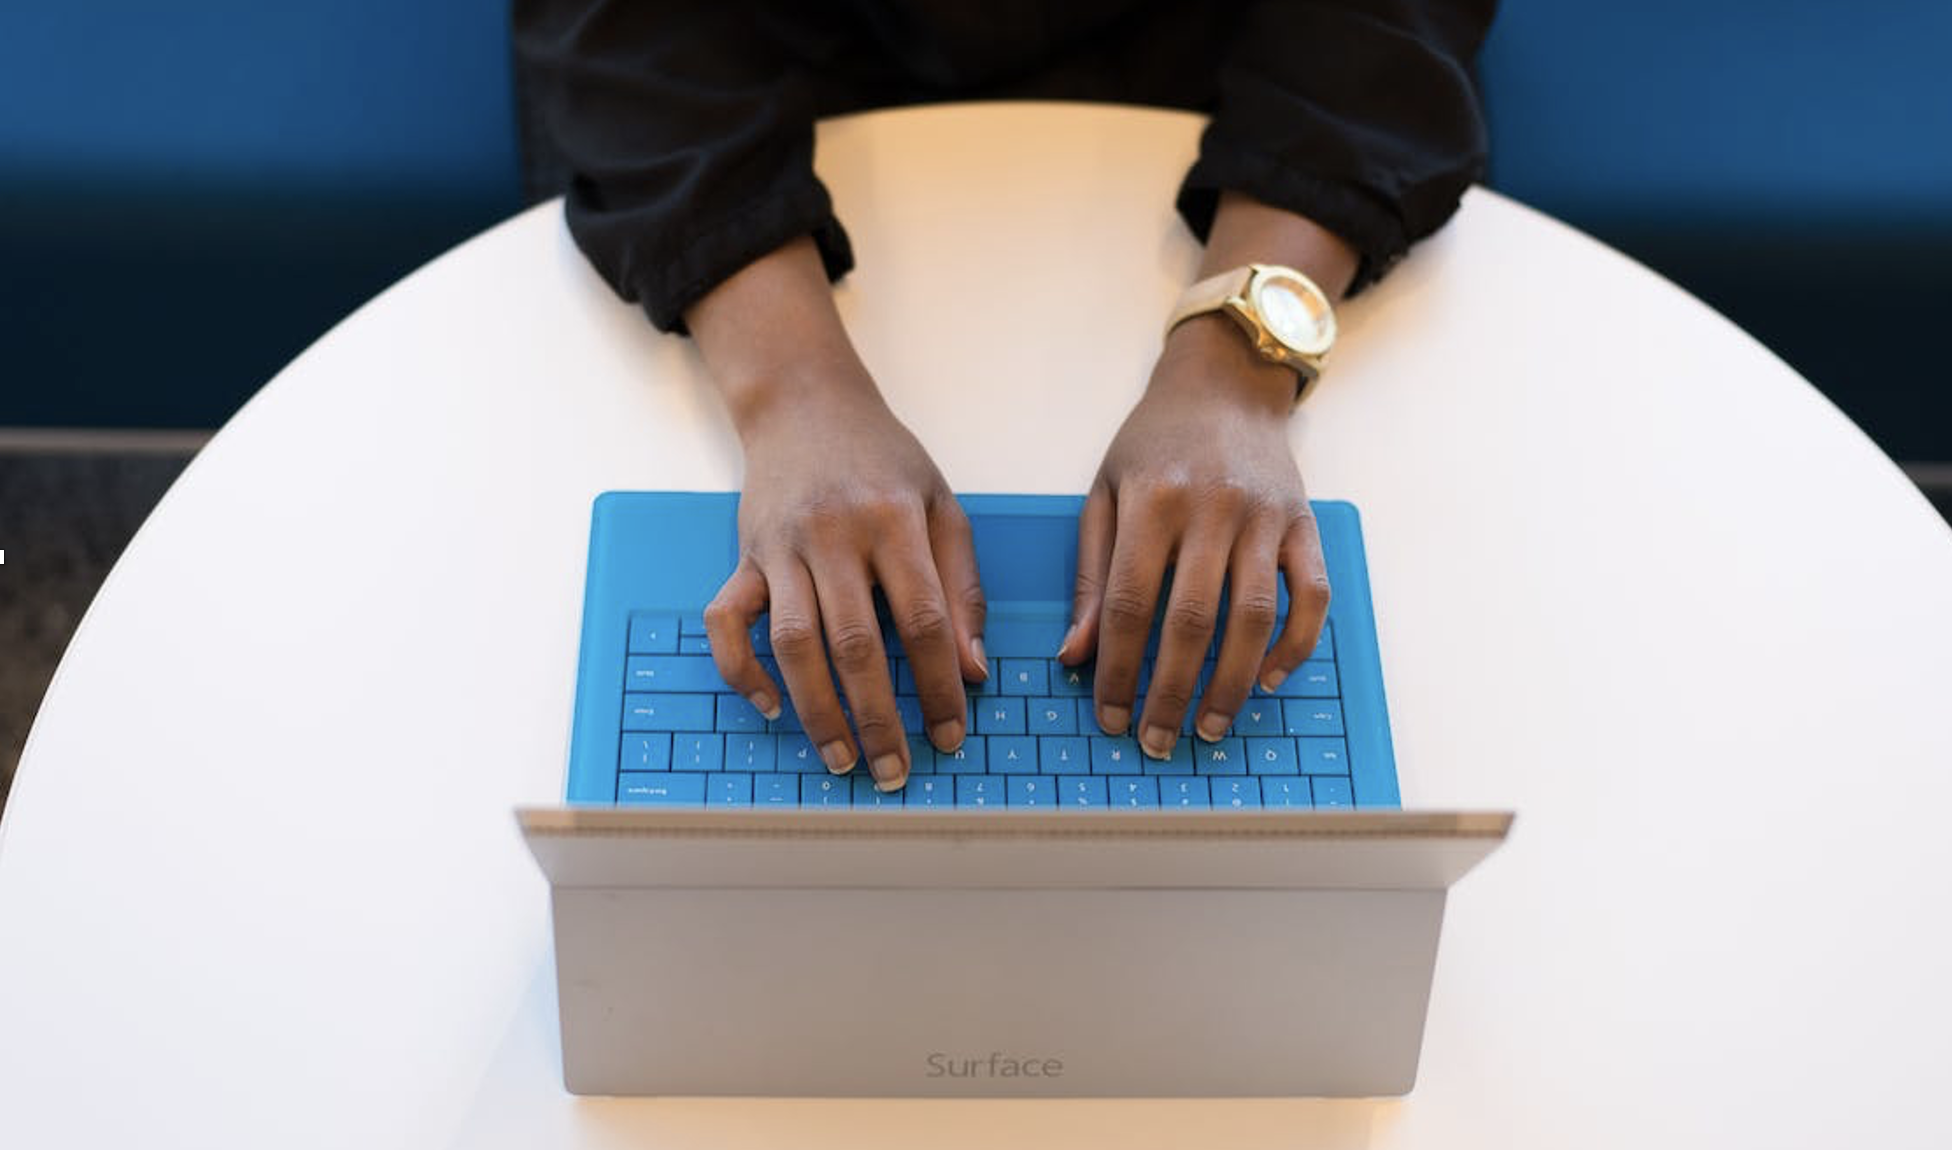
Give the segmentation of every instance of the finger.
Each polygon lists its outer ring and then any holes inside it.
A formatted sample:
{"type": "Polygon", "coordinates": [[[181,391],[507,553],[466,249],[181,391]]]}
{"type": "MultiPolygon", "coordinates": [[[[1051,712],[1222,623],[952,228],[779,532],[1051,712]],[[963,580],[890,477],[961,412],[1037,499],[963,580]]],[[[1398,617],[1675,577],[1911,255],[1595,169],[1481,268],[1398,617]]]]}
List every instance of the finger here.
{"type": "Polygon", "coordinates": [[[829,656],[848,702],[862,754],[866,757],[877,789],[889,792],[901,788],[909,772],[909,753],[899,719],[867,571],[852,554],[836,553],[817,557],[810,567],[820,605],[829,656]]]}
{"type": "Polygon", "coordinates": [[[707,606],[704,615],[710,649],[720,677],[771,721],[781,714],[779,689],[757,658],[752,645],[751,628],[758,617],[767,611],[768,583],[754,560],[746,555],[707,606]]]}
{"type": "Polygon", "coordinates": [[[796,555],[771,566],[769,578],[772,589],[770,621],[773,652],[792,698],[801,726],[831,773],[846,774],[859,759],[829,671],[820,604],[812,577],[796,555]]]}
{"type": "Polygon", "coordinates": [[[1070,627],[1060,645],[1056,658],[1071,666],[1088,659],[1096,646],[1099,630],[1099,618],[1106,580],[1111,562],[1115,535],[1116,501],[1109,488],[1097,482],[1088,495],[1080,517],[1077,573],[1070,627]]]}
{"type": "Polygon", "coordinates": [[[1142,659],[1174,533],[1158,515],[1141,512],[1141,500],[1121,501],[1117,514],[1117,532],[1098,616],[1097,659],[1094,674],[1094,694],[1099,724],[1106,733],[1116,735],[1128,729],[1142,659]]]}
{"type": "Polygon", "coordinates": [[[1232,521],[1210,516],[1198,522],[1180,545],[1164,616],[1157,658],[1146,694],[1139,738],[1142,751],[1156,759],[1168,759],[1177,741],[1181,725],[1194,698],[1200,674],[1217,625],[1219,603],[1236,529],[1232,521]]]}
{"type": "Polygon", "coordinates": [[[937,748],[951,753],[962,745],[965,734],[965,700],[955,628],[932,555],[922,549],[923,525],[918,520],[916,530],[885,541],[875,557],[875,570],[915,681],[927,734],[937,748]]]}
{"type": "Polygon", "coordinates": [[[1280,550],[1280,564],[1288,588],[1290,601],[1287,621],[1274,645],[1261,664],[1259,679],[1262,689],[1271,692],[1309,656],[1317,642],[1329,607],[1330,591],[1316,523],[1312,515],[1304,515],[1289,528],[1280,550]]]}
{"type": "Polygon", "coordinates": [[[988,679],[988,665],[982,637],[986,621],[986,601],[980,581],[974,544],[968,519],[953,496],[946,496],[928,515],[928,529],[935,568],[954,629],[953,643],[962,679],[978,683],[988,679]]]}
{"type": "Polygon", "coordinates": [[[1275,629],[1278,609],[1279,524],[1263,522],[1250,525],[1236,542],[1231,559],[1227,616],[1215,669],[1199,703],[1195,732],[1209,743],[1222,738],[1247,699],[1275,629]]]}

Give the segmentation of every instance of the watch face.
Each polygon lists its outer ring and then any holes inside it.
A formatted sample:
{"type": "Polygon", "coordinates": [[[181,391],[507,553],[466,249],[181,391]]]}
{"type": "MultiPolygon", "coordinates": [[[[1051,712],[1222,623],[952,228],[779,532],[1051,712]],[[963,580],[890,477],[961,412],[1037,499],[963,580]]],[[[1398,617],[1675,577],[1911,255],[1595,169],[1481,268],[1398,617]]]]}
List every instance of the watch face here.
{"type": "Polygon", "coordinates": [[[1269,333],[1292,350],[1309,355],[1319,355],[1327,351],[1335,336],[1334,318],[1328,302],[1313,285],[1286,275],[1276,273],[1261,277],[1254,289],[1254,305],[1269,333]]]}

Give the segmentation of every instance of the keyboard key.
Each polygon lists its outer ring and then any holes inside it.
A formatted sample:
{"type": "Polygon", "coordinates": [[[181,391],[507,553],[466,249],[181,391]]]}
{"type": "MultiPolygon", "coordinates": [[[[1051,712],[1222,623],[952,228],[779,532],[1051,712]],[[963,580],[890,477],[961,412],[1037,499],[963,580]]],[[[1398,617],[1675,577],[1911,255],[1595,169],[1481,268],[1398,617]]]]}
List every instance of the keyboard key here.
{"type": "Polygon", "coordinates": [[[896,696],[895,701],[898,717],[904,732],[911,734],[917,734],[926,731],[926,726],[919,698],[904,696],[896,696]]]}
{"type": "Polygon", "coordinates": [[[916,696],[919,692],[913,673],[912,664],[906,657],[893,660],[895,692],[899,696],[916,696]]]}
{"type": "Polygon", "coordinates": [[[1235,717],[1231,733],[1242,736],[1276,736],[1288,733],[1283,726],[1283,704],[1281,700],[1263,697],[1250,697],[1235,717]]]}
{"type": "Polygon", "coordinates": [[[705,802],[706,775],[699,773],[651,772],[624,772],[619,775],[617,802],[621,805],[651,805],[668,806],[701,805],[705,802]]]}
{"type": "Polygon", "coordinates": [[[1090,698],[1093,694],[1093,685],[1090,667],[1066,667],[1054,664],[1051,668],[1050,683],[1050,692],[1053,696],[1090,698]]]}
{"type": "Polygon", "coordinates": [[[677,615],[661,613],[644,613],[632,616],[629,624],[627,650],[629,654],[676,654],[679,631],[677,615]]]}
{"type": "Polygon", "coordinates": [[[625,690],[639,692],[693,692],[704,693],[721,692],[727,689],[717,672],[715,662],[708,657],[689,655],[672,654],[668,655],[630,656],[627,660],[625,690]]]}
{"type": "Polygon", "coordinates": [[[953,804],[955,778],[940,776],[911,776],[903,791],[905,805],[909,807],[947,807],[953,804]]]}
{"type": "Polygon", "coordinates": [[[1001,690],[1005,695],[1045,696],[1049,694],[1048,665],[1044,657],[1031,659],[1017,658],[999,658],[1001,674],[1001,690]]]}
{"type": "Polygon", "coordinates": [[[647,734],[625,734],[622,739],[619,768],[624,771],[670,770],[671,750],[671,736],[663,733],[647,734]]]}
{"type": "Polygon", "coordinates": [[[1116,776],[1107,779],[1109,805],[1116,807],[1157,807],[1159,803],[1159,778],[1147,776],[1116,776]]]}
{"type": "Polygon", "coordinates": [[[871,775],[857,770],[850,776],[852,789],[852,806],[857,809],[866,808],[901,808],[904,804],[902,791],[881,793],[875,786],[871,775]]]}
{"type": "Polygon", "coordinates": [[[1306,777],[1278,776],[1267,776],[1260,779],[1263,805],[1269,808],[1281,807],[1288,808],[1311,808],[1312,802],[1309,781],[1306,777]]]}
{"type": "Polygon", "coordinates": [[[996,659],[992,658],[985,664],[988,670],[987,676],[980,682],[965,681],[965,694],[973,701],[979,697],[986,699],[991,696],[1001,694],[996,659]]]}
{"type": "Polygon", "coordinates": [[[764,732],[767,728],[767,720],[748,700],[735,694],[721,694],[716,696],[717,703],[716,718],[716,729],[722,732],[764,732]]]}
{"type": "Polygon", "coordinates": [[[1078,776],[1057,779],[1059,804],[1066,807],[1105,807],[1108,802],[1106,779],[1100,776],[1078,776]]]}
{"type": "Polygon", "coordinates": [[[909,754],[911,773],[935,773],[935,758],[938,753],[926,737],[910,733],[904,738],[909,754]]]}
{"type": "Polygon", "coordinates": [[[803,773],[826,772],[826,767],[817,750],[804,733],[778,736],[776,767],[777,771],[803,773]]]}
{"type": "Polygon", "coordinates": [[[1334,662],[1312,659],[1305,663],[1280,684],[1273,694],[1285,698],[1313,698],[1336,697],[1340,694],[1334,662]]]}
{"type": "Polygon", "coordinates": [[[1078,734],[1078,722],[1077,701],[1071,698],[1044,697],[1029,699],[1027,705],[1027,729],[1029,734],[1036,736],[1067,736],[1078,734]]]}
{"type": "Polygon", "coordinates": [[[710,656],[709,640],[704,635],[685,635],[681,634],[678,641],[678,655],[697,655],[710,656]]]}
{"type": "Polygon", "coordinates": [[[624,697],[624,717],[621,729],[628,731],[712,731],[715,719],[714,695],[669,695],[628,693],[624,697]]]}
{"type": "Polygon", "coordinates": [[[988,771],[993,774],[1032,773],[1039,770],[1038,740],[1025,736],[992,736],[987,739],[987,760],[988,771]]]}
{"type": "Polygon", "coordinates": [[[967,807],[1001,807],[1006,805],[1005,779],[987,775],[963,775],[955,779],[956,805],[967,807]]]}
{"type": "Polygon", "coordinates": [[[779,739],[775,736],[766,734],[733,734],[725,737],[724,767],[727,771],[771,772],[776,769],[779,739]]]}
{"type": "Polygon", "coordinates": [[[707,785],[706,801],[709,806],[749,806],[752,802],[753,780],[751,775],[739,771],[712,775],[707,785]]]}
{"type": "MultiPolygon", "coordinates": [[[[1248,770],[1246,752],[1242,740],[1235,738],[1224,738],[1214,743],[1199,743],[1193,755],[1197,770],[1202,774],[1217,775],[1229,775],[1246,774],[1248,770]]],[[[1185,745],[1188,740],[1182,739],[1180,744],[1185,745]]]]}
{"type": "Polygon", "coordinates": [[[1141,764],[1144,757],[1135,741],[1127,736],[1111,737],[1093,735],[1089,739],[1092,773],[1104,775],[1129,774],[1143,770],[1141,764]]]}
{"type": "Polygon", "coordinates": [[[1092,771],[1088,741],[1085,737],[1073,736],[1063,736],[1038,740],[1039,759],[1038,770],[1045,774],[1086,774],[1092,771]]]}
{"type": "Polygon", "coordinates": [[[678,618],[680,641],[687,636],[703,636],[707,634],[703,609],[679,612],[678,618]]]}
{"type": "Polygon", "coordinates": [[[802,732],[802,727],[790,696],[783,693],[779,697],[779,704],[781,709],[779,718],[768,722],[767,729],[772,732],[781,734],[802,732]]]}
{"type": "Polygon", "coordinates": [[[1167,759],[1159,760],[1143,757],[1142,773],[1153,775],[1187,775],[1195,773],[1197,764],[1203,762],[1202,752],[1206,746],[1203,742],[1183,737],[1176,741],[1167,759]]]}
{"type": "Polygon", "coordinates": [[[1020,697],[998,696],[986,696],[978,702],[976,716],[976,732],[985,735],[1024,735],[1026,731],[1024,699],[1020,697]]]}
{"type": "Polygon", "coordinates": [[[800,777],[800,801],[802,806],[850,806],[853,781],[848,778],[829,774],[820,776],[804,775],[800,777]]]}
{"type": "Polygon", "coordinates": [[[1262,805],[1260,781],[1252,776],[1240,778],[1216,778],[1209,780],[1212,807],[1230,809],[1257,808],[1262,805]]]}
{"type": "Polygon", "coordinates": [[[1290,738],[1247,738],[1245,742],[1249,771],[1256,775],[1293,775],[1299,773],[1299,767],[1295,742],[1290,738]]]}
{"type": "Polygon", "coordinates": [[[1159,798],[1161,807],[1205,807],[1209,805],[1208,779],[1202,777],[1167,777],[1158,780],[1160,789],[1159,798]]]}
{"type": "Polygon", "coordinates": [[[756,655],[767,656],[772,654],[769,617],[762,617],[753,626],[750,632],[753,649],[756,655]]]}
{"type": "Polygon", "coordinates": [[[1049,807],[1055,805],[1058,785],[1055,780],[1035,775],[1019,775],[1005,777],[1007,805],[1013,807],[1049,807]]]}
{"type": "Polygon", "coordinates": [[[1337,738],[1299,738],[1297,742],[1300,769],[1307,774],[1347,774],[1350,770],[1344,740],[1337,738]]]}
{"type": "Polygon", "coordinates": [[[1297,736],[1323,737],[1341,736],[1345,733],[1340,701],[1334,699],[1289,699],[1281,702],[1285,720],[1285,733],[1297,736]]]}
{"type": "Polygon", "coordinates": [[[1332,660],[1335,655],[1335,647],[1332,623],[1328,620],[1324,620],[1322,630],[1316,646],[1310,656],[1310,660],[1332,660]]]}
{"type": "Polygon", "coordinates": [[[1354,805],[1350,780],[1346,777],[1316,777],[1311,780],[1315,807],[1350,807],[1354,805]]]}
{"type": "Polygon", "coordinates": [[[953,752],[932,751],[933,771],[945,774],[982,773],[986,771],[986,739],[981,736],[967,736],[962,746],[953,752]]]}
{"type": "Polygon", "coordinates": [[[724,737],[717,734],[679,734],[673,736],[672,769],[683,771],[717,771],[723,767],[724,737]]]}
{"type": "Polygon", "coordinates": [[[791,774],[771,774],[752,776],[753,804],[760,806],[798,806],[801,779],[791,774]]]}

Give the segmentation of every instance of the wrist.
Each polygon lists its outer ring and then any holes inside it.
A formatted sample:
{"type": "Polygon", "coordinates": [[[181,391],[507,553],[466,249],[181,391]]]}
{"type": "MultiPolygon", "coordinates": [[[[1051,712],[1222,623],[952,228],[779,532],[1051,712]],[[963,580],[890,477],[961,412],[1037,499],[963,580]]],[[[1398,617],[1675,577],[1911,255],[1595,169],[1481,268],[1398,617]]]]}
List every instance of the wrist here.
{"type": "Polygon", "coordinates": [[[1257,353],[1243,331],[1230,317],[1218,312],[1195,316],[1180,323],[1169,333],[1159,363],[1148,386],[1148,394],[1200,396],[1205,402],[1230,405],[1244,411],[1284,421],[1292,414],[1301,381],[1295,369],[1268,361],[1257,353]]]}
{"type": "Polygon", "coordinates": [[[885,410],[885,403],[872,379],[858,362],[849,355],[843,363],[824,357],[805,359],[747,377],[718,381],[729,414],[743,445],[749,450],[754,443],[776,432],[803,436],[811,423],[832,412],[844,408],[885,410]]]}

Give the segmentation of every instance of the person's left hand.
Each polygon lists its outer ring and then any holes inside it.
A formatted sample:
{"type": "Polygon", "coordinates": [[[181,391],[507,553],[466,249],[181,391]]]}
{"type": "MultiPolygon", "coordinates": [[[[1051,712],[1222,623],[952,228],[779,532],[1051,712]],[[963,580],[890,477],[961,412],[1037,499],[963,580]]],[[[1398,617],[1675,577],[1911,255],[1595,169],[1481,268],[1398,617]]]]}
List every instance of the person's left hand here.
{"type": "Polygon", "coordinates": [[[1141,748],[1155,759],[1171,755],[1217,627],[1225,623],[1217,663],[1201,701],[1194,729],[1209,742],[1222,737],[1256,682],[1271,691],[1312,652],[1326,614],[1329,592],[1316,526],[1288,437],[1296,373],[1261,359],[1225,316],[1211,315],[1184,322],[1172,334],[1142,398],[1113,439],[1088,497],[1080,522],[1078,575],[1070,629],[1058,653],[1071,666],[1097,655],[1093,686],[1098,724],[1109,734],[1122,734],[1130,724],[1143,654],[1169,564],[1174,570],[1157,655],[1137,730],[1141,748]],[[1285,575],[1291,604],[1285,629],[1270,650],[1278,613],[1277,579],[1285,575]],[[1218,618],[1223,587],[1228,591],[1228,618],[1218,618]]]}

